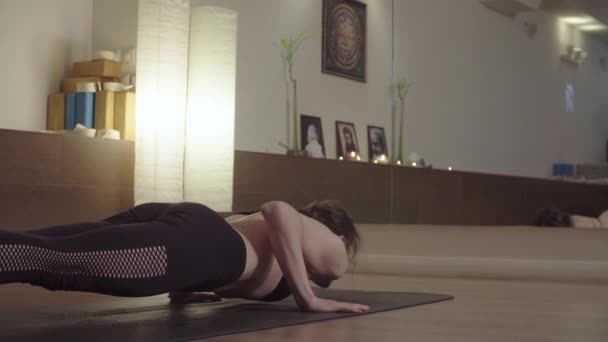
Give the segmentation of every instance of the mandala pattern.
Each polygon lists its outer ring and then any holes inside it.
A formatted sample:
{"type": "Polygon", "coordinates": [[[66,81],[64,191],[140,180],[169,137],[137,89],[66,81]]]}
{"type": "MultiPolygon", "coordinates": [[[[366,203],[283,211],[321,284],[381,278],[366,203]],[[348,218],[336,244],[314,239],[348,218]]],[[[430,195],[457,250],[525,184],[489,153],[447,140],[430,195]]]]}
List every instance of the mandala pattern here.
{"type": "Polygon", "coordinates": [[[353,70],[361,60],[362,54],[363,35],[361,31],[362,27],[358,19],[357,15],[352,8],[343,4],[334,7],[329,25],[330,34],[329,46],[329,52],[339,67],[348,70],[353,70]]]}
{"type": "Polygon", "coordinates": [[[366,9],[365,4],[352,0],[325,0],[324,4],[323,71],[329,73],[350,78],[361,81],[365,81],[365,65],[366,9]]]}

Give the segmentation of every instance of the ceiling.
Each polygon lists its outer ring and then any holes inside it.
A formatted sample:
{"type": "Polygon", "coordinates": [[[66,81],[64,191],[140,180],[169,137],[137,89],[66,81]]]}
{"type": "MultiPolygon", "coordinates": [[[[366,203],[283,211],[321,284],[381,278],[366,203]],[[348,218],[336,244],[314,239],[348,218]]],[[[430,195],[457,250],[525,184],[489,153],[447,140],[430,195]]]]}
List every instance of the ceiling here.
{"type": "MultiPolygon", "coordinates": [[[[594,18],[598,21],[608,26],[608,0],[543,0],[540,6],[541,9],[558,16],[563,17],[580,17],[589,16],[594,18]]],[[[593,35],[608,44],[608,30],[601,31],[589,31],[588,33],[593,35]]]]}

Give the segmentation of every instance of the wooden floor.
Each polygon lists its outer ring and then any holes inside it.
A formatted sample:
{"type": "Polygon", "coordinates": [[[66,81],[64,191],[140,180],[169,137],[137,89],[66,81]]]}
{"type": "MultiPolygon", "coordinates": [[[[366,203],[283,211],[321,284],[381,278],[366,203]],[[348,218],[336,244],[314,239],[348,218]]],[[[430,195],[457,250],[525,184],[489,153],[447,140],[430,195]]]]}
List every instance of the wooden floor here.
{"type": "Polygon", "coordinates": [[[451,301],[360,317],[262,331],[240,335],[227,336],[204,340],[212,342],[245,341],[288,341],[292,342],[307,341],[468,341],[489,341],[494,342],[511,341],[608,341],[608,286],[602,285],[501,281],[446,279],[419,279],[373,275],[350,276],[336,284],[336,288],[346,288],[391,291],[434,292],[454,295],[456,299],[451,301]]]}

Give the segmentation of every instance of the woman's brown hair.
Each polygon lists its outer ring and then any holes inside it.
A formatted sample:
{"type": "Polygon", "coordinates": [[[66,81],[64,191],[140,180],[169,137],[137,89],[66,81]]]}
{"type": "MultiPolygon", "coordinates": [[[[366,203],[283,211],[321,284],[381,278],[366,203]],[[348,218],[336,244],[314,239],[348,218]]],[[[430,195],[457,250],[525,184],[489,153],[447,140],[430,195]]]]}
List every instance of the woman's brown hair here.
{"type": "Polygon", "coordinates": [[[572,226],[571,215],[558,209],[554,208],[543,208],[537,212],[533,223],[535,226],[548,227],[568,227],[572,226]]]}
{"type": "Polygon", "coordinates": [[[322,201],[316,201],[298,210],[302,214],[318,221],[328,227],[334,234],[344,237],[346,247],[349,258],[352,260],[358,252],[360,239],[359,234],[355,226],[352,218],[342,203],[336,200],[326,200],[322,201]]]}

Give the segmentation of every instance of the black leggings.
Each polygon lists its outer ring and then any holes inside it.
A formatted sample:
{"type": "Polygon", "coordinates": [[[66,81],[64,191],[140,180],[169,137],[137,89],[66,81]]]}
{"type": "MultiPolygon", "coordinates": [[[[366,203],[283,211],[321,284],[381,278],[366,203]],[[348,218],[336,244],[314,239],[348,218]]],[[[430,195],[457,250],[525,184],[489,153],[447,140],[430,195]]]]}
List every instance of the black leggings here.
{"type": "Polygon", "coordinates": [[[133,208],[101,221],[56,226],[23,232],[11,232],[0,230],[0,284],[19,282],[40,286],[52,290],[84,291],[119,296],[135,297],[157,295],[173,290],[210,291],[237,280],[244,270],[246,254],[244,242],[240,236],[225,220],[212,210],[200,204],[192,203],[148,203],[133,208]]]}

